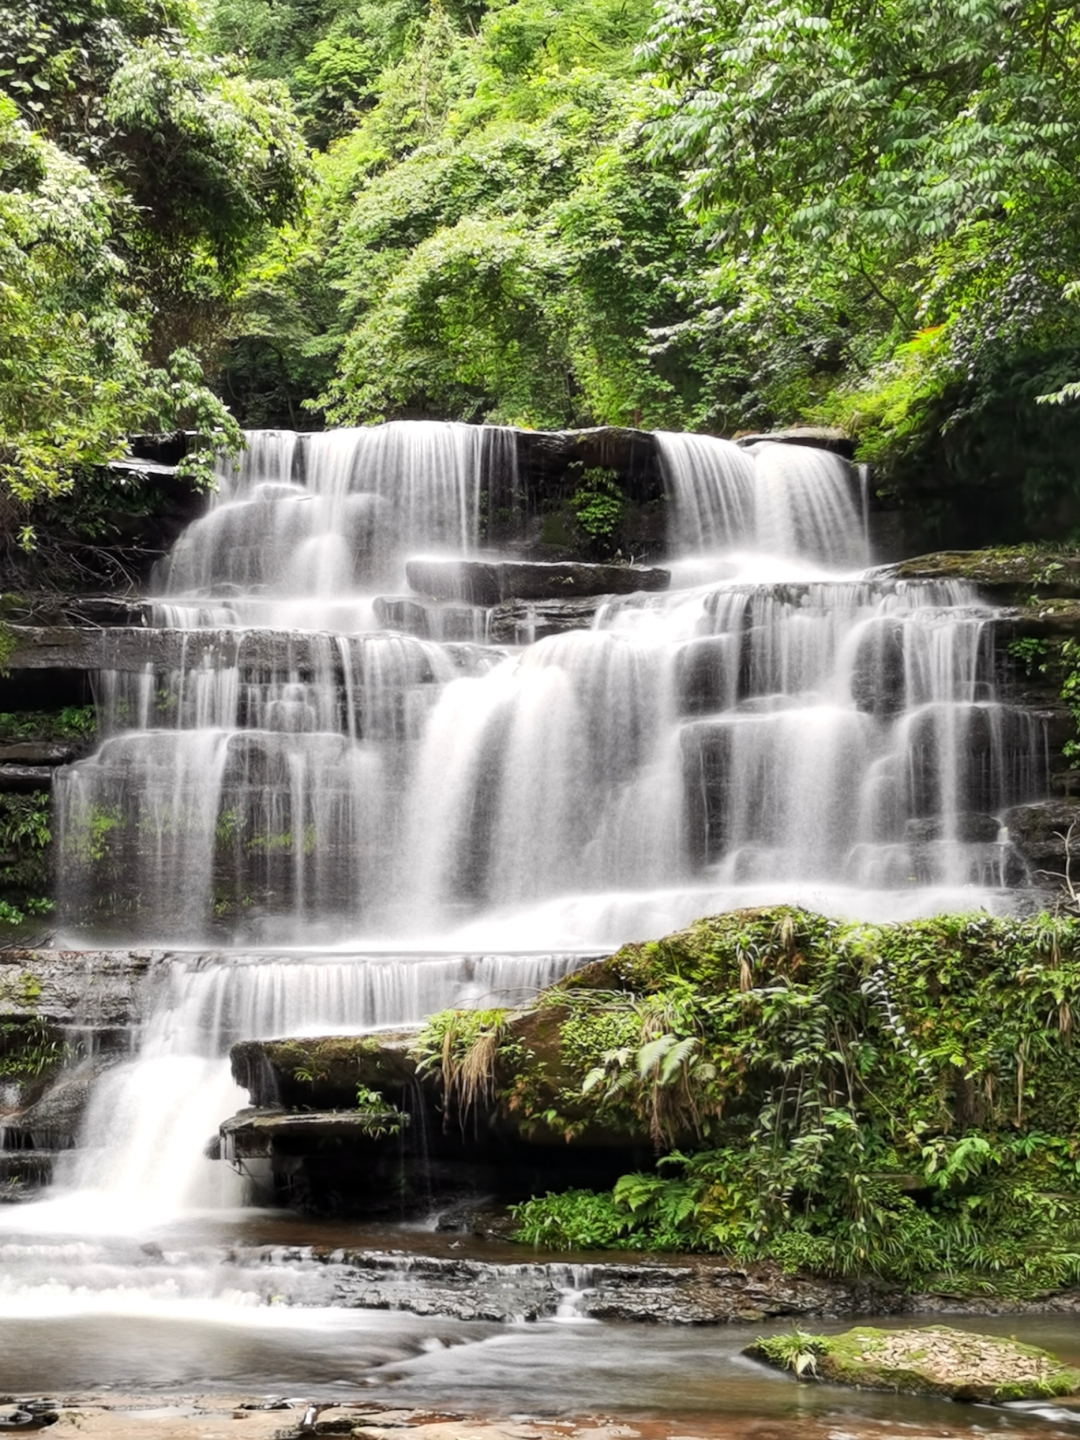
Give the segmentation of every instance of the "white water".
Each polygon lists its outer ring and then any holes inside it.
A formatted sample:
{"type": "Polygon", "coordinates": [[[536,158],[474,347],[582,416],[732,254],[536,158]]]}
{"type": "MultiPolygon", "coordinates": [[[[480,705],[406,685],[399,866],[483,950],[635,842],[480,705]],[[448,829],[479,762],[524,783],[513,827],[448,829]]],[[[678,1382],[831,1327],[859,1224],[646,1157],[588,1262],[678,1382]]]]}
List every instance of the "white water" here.
{"type": "Polygon", "coordinates": [[[462,426],[406,424],[317,436],[259,434],[206,517],[188,528],[163,575],[159,618],[172,629],[214,635],[189,666],[99,678],[105,743],[58,780],[64,921],[72,936],[248,948],[241,955],[176,962],[152,1010],[138,1058],[97,1084],[82,1146],[50,1202],[20,1212],[22,1228],[124,1230],[241,1198],[224,1167],[202,1159],[202,1146],[244,1098],[229,1079],[226,1049],[235,1038],[361,1030],[417,1022],[435,1008],[528,997],[588,952],[662,934],[710,911],[780,900],[874,920],[1008,903],[1017,868],[997,816],[1043,786],[1042,735],[993,697],[992,613],[959,584],[905,584],[852,572],[868,559],[856,477],[835,457],[787,446],[738,447],[704,437],[659,437],[672,506],[676,589],[604,606],[592,630],[554,636],[519,650],[437,642],[375,631],[373,600],[410,552],[475,548],[485,498],[518,493],[506,433],[462,426]],[[285,945],[309,949],[290,961],[251,952],[285,945]]]}

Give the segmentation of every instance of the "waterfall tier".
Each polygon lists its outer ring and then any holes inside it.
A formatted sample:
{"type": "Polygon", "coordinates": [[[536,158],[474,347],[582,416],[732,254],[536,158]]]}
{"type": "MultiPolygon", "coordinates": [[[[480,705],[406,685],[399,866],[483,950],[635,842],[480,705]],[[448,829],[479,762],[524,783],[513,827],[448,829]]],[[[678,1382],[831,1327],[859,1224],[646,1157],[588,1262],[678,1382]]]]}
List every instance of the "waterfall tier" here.
{"type": "Polygon", "coordinates": [[[675,913],[772,894],[857,911],[910,913],[916,895],[933,908],[968,886],[996,890],[1022,879],[996,815],[1044,787],[1044,746],[1037,722],[995,700],[993,612],[963,583],[905,582],[818,569],[866,559],[859,477],[835,454],[765,442],[743,448],[706,436],[657,436],[669,497],[671,550],[715,578],[661,593],[618,596],[594,608],[592,626],[521,647],[429,641],[372,627],[397,610],[373,592],[414,547],[468,554],[476,545],[484,505],[517,493],[506,431],[459,425],[404,423],[317,435],[256,433],[240,466],[224,471],[213,507],[182,536],[165,570],[156,619],[167,624],[142,670],[103,671],[97,687],[105,743],[58,779],[65,921],[170,942],[225,940],[475,944],[517,945],[515,925],[536,944],[614,944],[672,920],[671,894],[685,895],[675,913]]]}

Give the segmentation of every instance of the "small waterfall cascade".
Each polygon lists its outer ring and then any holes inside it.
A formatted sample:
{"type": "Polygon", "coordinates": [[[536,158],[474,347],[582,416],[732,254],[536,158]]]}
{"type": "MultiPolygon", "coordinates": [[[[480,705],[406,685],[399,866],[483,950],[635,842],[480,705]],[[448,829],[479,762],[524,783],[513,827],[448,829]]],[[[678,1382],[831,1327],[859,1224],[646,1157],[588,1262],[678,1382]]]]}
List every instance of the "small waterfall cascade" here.
{"type": "Polygon", "coordinates": [[[429,640],[377,627],[375,601],[411,554],[473,552],[493,507],[512,508],[520,489],[505,430],[407,422],[327,435],[253,434],[241,465],[224,472],[211,510],[184,533],[160,575],[156,619],[171,635],[166,663],[99,675],[100,748],[57,776],[62,920],[69,934],[104,942],[228,948],[219,958],[182,963],[158,998],[138,1060],[100,1082],[71,1184],[85,1192],[206,1203],[200,1144],[239,1102],[222,1057],[231,1039],[416,1023],[435,1008],[533,993],[582,958],[734,906],[782,901],[875,919],[1006,904],[1022,879],[999,817],[1045,789],[1045,742],[1036,720],[995,697],[994,613],[963,583],[904,582],[868,571],[861,480],[842,459],[804,447],[765,443],[743,448],[702,436],[657,437],[668,494],[675,586],[600,603],[591,625],[517,646],[429,640]],[[175,1139],[147,1172],[140,1157],[164,1091],[181,1098],[168,1126],[175,1139]]]}
{"type": "Polygon", "coordinates": [[[730,551],[755,551],[771,557],[795,557],[852,567],[869,563],[863,498],[852,482],[851,467],[839,456],[813,447],[765,442],[744,446],[706,435],[657,432],[659,455],[674,513],[671,540],[675,555],[697,555],[730,551]]]}
{"type": "Polygon", "coordinates": [[[274,431],[252,432],[237,464],[222,463],[210,511],[188,527],[162,568],[160,622],[176,627],[251,623],[312,629],[355,630],[370,627],[370,614],[358,600],[373,587],[400,584],[406,553],[470,553],[491,516],[516,506],[518,486],[512,433],[501,428],[421,421],[307,434],[274,431]]]}
{"type": "Polygon", "coordinates": [[[243,956],[199,955],[172,958],[159,973],[138,1057],[104,1072],[95,1086],[85,1120],[83,1146],[66,1156],[58,1177],[61,1198],[50,1203],[49,1224],[62,1223],[74,1209],[80,1229],[124,1232],[177,1213],[241,1205],[245,1189],[237,1173],[204,1157],[205,1146],[224,1118],[249,1102],[230,1075],[229,1047],[238,1040],[279,1036],[364,1033],[413,1024],[419,1017],[445,1008],[525,1004],[579,962],[576,955],[282,955],[255,952],[243,956]]]}

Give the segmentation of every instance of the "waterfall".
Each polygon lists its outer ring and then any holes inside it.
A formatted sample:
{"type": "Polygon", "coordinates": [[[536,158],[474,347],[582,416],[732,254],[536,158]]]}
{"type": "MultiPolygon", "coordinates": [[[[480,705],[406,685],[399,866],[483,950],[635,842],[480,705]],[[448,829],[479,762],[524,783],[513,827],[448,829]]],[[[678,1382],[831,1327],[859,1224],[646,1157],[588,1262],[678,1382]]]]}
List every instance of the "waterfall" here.
{"type": "Polygon", "coordinates": [[[748,549],[772,556],[797,557],[840,565],[866,564],[869,557],[862,501],[847,462],[832,453],[800,445],[761,442],[745,447],[711,436],[657,432],[660,461],[674,508],[673,541],[677,555],[748,549]]]}
{"type": "Polygon", "coordinates": [[[607,601],[591,626],[516,647],[419,639],[378,628],[379,587],[398,584],[409,551],[469,552],[523,506],[512,431],[405,422],[320,435],[253,434],[240,465],[223,469],[212,508],[184,532],[159,578],[160,663],[97,677],[103,741],[94,755],[60,772],[56,784],[63,924],[72,933],[101,940],[228,948],[228,955],[180,963],[157,997],[139,1058],[100,1083],[89,1115],[86,1152],[68,1178],[78,1191],[205,1203],[200,1146],[236,1101],[224,1056],[231,1039],[308,1029],[343,1030],[418,1022],[434,1008],[529,993],[593,952],[652,937],[724,908],[785,900],[873,920],[1008,903],[1020,876],[998,815],[1045,787],[1045,741],[1036,721],[995,698],[992,611],[959,582],[907,583],[853,569],[867,560],[860,477],[839,457],[796,446],[660,434],[658,451],[672,503],[671,549],[687,557],[721,554],[725,578],[607,601]],[[143,1169],[162,1089],[175,1096],[168,1152],[143,1169]],[[286,945],[308,952],[288,962],[265,952],[286,945]]]}
{"type": "Polygon", "coordinates": [[[241,1204],[244,1191],[238,1175],[203,1155],[221,1120],[248,1102],[231,1077],[227,1050],[237,1040],[303,1035],[365,1033],[413,1024],[425,1015],[452,1006],[523,1005],[581,961],[580,956],[564,953],[551,955],[391,956],[194,955],[172,958],[158,975],[148,1024],[136,1059],[108,1070],[97,1082],[84,1124],[84,1145],[66,1158],[58,1176],[61,1197],[29,1220],[34,1228],[74,1222],[80,1230],[124,1233],[181,1212],[241,1204]]]}

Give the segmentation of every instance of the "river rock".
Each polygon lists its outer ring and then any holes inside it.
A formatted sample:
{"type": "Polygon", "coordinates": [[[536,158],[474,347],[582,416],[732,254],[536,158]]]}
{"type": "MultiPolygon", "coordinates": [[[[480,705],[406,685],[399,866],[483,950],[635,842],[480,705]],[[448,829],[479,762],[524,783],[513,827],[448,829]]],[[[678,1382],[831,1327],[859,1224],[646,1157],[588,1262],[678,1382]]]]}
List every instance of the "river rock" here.
{"type": "Polygon", "coordinates": [[[780,1368],[793,1370],[799,1378],[825,1380],[860,1388],[931,1395],[961,1401],[1002,1402],[1072,1394],[1080,1390],[1080,1371],[1065,1365],[1047,1352],[1003,1337],[976,1334],[941,1325],[891,1331],[861,1325],[836,1336],[787,1335],[758,1340],[743,1353],[780,1368]]]}
{"type": "Polygon", "coordinates": [[[409,585],[418,593],[440,600],[455,601],[492,608],[505,600],[543,600],[664,590],[670,585],[670,572],[661,568],[575,562],[496,562],[465,560],[429,560],[414,559],[406,562],[406,574],[409,585]]]}

